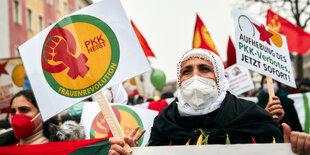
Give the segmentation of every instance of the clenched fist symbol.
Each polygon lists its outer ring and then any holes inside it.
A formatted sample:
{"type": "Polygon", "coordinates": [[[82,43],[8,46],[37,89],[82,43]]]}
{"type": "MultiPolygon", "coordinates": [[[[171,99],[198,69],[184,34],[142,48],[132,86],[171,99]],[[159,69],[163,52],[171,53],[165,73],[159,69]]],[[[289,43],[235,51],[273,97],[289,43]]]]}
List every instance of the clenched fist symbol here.
{"type": "Polygon", "coordinates": [[[44,57],[48,60],[56,62],[61,62],[60,65],[52,65],[47,62],[48,61],[42,60],[43,69],[48,72],[51,73],[57,73],[62,71],[68,67],[69,69],[68,73],[67,74],[70,78],[75,79],[79,76],[84,77],[87,73],[90,67],[86,66],[86,61],[87,63],[88,59],[83,53],[79,54],[76,59],[76,47],[75,49],[76,44],[73,35],[68,31],[64,29],[60,28],[53,28],[49,34],[51,39],[47,41],[45,46],[44,47],[44,57]]]}

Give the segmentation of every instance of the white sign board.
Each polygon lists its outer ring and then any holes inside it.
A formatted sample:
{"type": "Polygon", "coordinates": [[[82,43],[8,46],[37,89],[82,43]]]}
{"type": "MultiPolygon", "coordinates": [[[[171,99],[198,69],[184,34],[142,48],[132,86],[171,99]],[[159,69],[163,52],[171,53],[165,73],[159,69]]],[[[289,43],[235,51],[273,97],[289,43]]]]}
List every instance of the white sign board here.
{"type": "Polygon", "coordinates": [[[246,15],[238,10],[234,10],[234,14],[236,46],[237,63],[247,68],[265,75],[270,77],[282,83],[295,88],[296,86],[291,64],[287,43],[286,37],[276,32],[264,25],[258,22],[252,18],[246,15]]]}
{"type": "Polygon", "coordinates": [[[289,143],[282,144],[284,143],[280,144],[244,144],[222,145],[202,145],[198,146],[194,145],[186,146],[160,146],[138,147],[134,147],[133,150],[132,155],[204,155],[208,154],[213,155],[265,155],[292,155],[296,154],[291,151],[291,148],[289,143]]]}
{"type": "Polygon", "coordinates": [[[239,95],[252,89],[254,89],[254,86],[248,69],[240,65],[236,64],[233,65],[225,69],[225,76],[228,80],[230,85],[229,90],[232,94],[237,95],[239,95]]]}
{"type": "MultiPolygon", "coordinates": [[[[117,104],[113,104],[112,108],[116,116],[125,135],[128,135],[134,128],[138,126],[140,127],[139,131],[146,129],[145,133],[138,142],[139,146],[145,146],[148,142],[150,136],[151,128],[152,127],[154,118],[158,115],[157,111],[150,110],[142,108],[138,108],[130,106],[123,105],[117,104]]],[[[97,103],[95,102],[85,102],[84,105],[82,114],[81,119],[81,124],[84,128],[85,136],[86,134],[86,139],[95,138],[104,138],[112,136],[108,125],[103,116],[97,103]]]]}
{"type": "Polygon", "coordinates": [[[62,19],[44,30],[21,46],[19,48],[26,70],[44,121],[76,103],[96,93],[101,90],[112,86],[116,84],[145,72],[150,69],[149,65],[136,36],[124,11],[119,0],[105,0],[87,7],[72,14],[62,19]]]}

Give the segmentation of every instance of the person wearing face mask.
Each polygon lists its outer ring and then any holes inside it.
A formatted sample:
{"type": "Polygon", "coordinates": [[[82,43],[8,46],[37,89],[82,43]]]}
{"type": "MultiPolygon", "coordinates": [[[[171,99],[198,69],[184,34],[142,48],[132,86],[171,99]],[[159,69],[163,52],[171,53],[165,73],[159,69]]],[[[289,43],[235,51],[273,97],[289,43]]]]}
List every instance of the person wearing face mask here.
{"type": "Polygon", "coordinates": [[[258,99],[258,105],[263,108],[271,115],[276,115],[278,116],[275,120],[279,125],[281,128],[280,124],[284,122],[288,124],[291,128],[292,131],[302,131],[302,130],[295,107],[294,106],[294,102],[292,99],[288,98],[288,93],[286,90],[282,89],[281,84],[274,80],[273,79],[273,84],[275,95],[272,102],[269,102],[268,86],[267,83],[266,76],[263,76],[261,82],[261,91],[259,92],[258,99]]]}
{"type": "Polygon", "coordinates": [[[44,135],[43,128],[43,121],[34,96],[31,90],[23,90],[25,91],[21,91],[12,97],[10,104],[11,105],[12,125],[13,131],[16,137],[19,141],[17,145],[25,145],[38,144],[45,143],[49,142],[46,133],[44,135]]]}
{"type": "Polygon", "coordinates": [[[13,96],[10,102],[11,110],[11,124],[15,137],[19,140],[15,145],[26,145],[39,144],[51,142],[56,141],[75,140],[84,139],[85,136],[82,127],[74,122],[66,122],[60,126],[58,120],[54,117],[44,122],[43,120],[33,93],[32,90],[22,90],[13,96]],[[64,135],[67,137],[60,137],[64,135]],[[66,134],[60,134],[64,132],[66,134]]]}
{"type": "Polygon", "coordinates": [[[178,82],[179,90],[177,93],[177,99],[166,108],[160,115],[155,118],[151,133],[150,141],[150,145],[190,145],[213,144],[259,143],[284,142],[281,132],[268,113],[254,103],[237,98],[228,91],[229,85],[228,81],[224,75],[224,67],[221,59],[215,53],[202,49],[194,49],[185,53],[179,62],[178,67],[178,82]]]}
{"type": "MultiPolygon", "coordinates": [[[[293,152],[302,151],[308,153],[310,152],[310,135],[291,132],[289,127],[283,122],[284,129],[284,140],[282,134],[276,123],[273,119],[270,114],[256,104],[247,100],[239,99],[233,95],[228,91],[229,85],[227,80],[224,76],[224,67],[221,58],[212,52],[204,49],[192,49],[184,54],[178,65],[178,81],[179,89],[176,99],[157,116],[154,121],[149,142],[149,146],[186,145],[228,144],[245,143],[268,143],[291,142],[293,152]],[[303,140],[298,140],[300,138],[303,140]]],[[[121,139],[112,136],[109,140],[111,147],[109,151],[109,155],[124,154],[131,154],[123,148],[125,142],[132,147],[137,146],[133,137],[135,132],[121,139]]]]}

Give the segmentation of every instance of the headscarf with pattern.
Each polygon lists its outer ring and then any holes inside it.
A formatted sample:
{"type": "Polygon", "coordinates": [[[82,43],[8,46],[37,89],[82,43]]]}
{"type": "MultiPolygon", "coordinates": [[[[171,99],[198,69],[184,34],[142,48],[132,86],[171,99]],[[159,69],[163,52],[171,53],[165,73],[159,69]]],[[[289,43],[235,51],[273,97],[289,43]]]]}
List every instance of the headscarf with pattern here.
{"type": "Polygon", "coordinates": [[[213,103],[205,106],[201,106],[201,109],[194,108],[192,107],[184,101],[180,92],[180,91],[177,92],[178,102],[177,102],[180,115],[184,116],[201,115],[209,113],[219,108],[226,95],[226,91],[228,90],[229,86],[229,85],[228,81],[224,75],[224,66],[222,62],[221,58],[214,53],[210,51],[205,49],[196,48],[188,51],[184,53],[179,62],[177,68],[177,73],[178,83],[179,89],[181,85],[180,80],[181,70],[181,66],[184,61],[188,61],[191,58],[195,57],[202,58],[207,61],[211,62],[213,66],[213,71],[215,75],[216,79],[217,88],[218,92],[218,96],[217,100],[213,103]]]}

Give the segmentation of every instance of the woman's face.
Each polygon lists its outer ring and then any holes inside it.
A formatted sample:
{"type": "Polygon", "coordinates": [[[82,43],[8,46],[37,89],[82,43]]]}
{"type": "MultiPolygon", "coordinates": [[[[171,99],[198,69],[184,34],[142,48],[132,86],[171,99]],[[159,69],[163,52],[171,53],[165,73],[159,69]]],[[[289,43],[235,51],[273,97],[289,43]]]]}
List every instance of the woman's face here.
{"type": "MultiPolygon", "coordinates": [[[[17,97],[12,101],[11,109],[11,113],[12,117],[16,114],[23,114],[28,116],[32,118],[34,118],[39,112],[39,110],[30,102],[22,95],[17,97]]],[[[34,120],[36,125],[43,121],[41,116],[38,117],[38,118],[34,120]]]]}
{"type": "Polygon", "coordinates": [[[211,62],[204,60],[206,59],[196,58],[191,58],[187,61],[185,61],[181,64],[180,79],[180,83],[194,76],[195,75],[202,77],[211,79],[215,81],[217,80],[213,71],[213,66],[211,62]]]}
{"type": "MultiPolygon", "coordinates": [[[[263,82],[263,84],[266,84],[267,82],[267,78],[265,78],[263,82]]],[[[273,84],[278,84],[278,82],[274,80],[272,80],[273,84]]]]}

